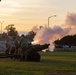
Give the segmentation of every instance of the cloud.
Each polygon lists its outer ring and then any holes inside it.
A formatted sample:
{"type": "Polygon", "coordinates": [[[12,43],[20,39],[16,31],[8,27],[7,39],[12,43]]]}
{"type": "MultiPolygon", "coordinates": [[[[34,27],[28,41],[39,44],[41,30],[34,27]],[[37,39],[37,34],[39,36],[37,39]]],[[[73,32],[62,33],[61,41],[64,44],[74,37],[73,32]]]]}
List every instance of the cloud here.
{"type": "Polygon", "coordinates": [[[68,13],[65,21],[66,25],[72,26],[76,26],[76,13],[68,13]]]}
{"type": "Polygon", "coordinates": [[[66,15],[64,26],[69,29],[69,35],[73,35],[76,34],[76,13],[67,13],[67,17],[66,15]]]}

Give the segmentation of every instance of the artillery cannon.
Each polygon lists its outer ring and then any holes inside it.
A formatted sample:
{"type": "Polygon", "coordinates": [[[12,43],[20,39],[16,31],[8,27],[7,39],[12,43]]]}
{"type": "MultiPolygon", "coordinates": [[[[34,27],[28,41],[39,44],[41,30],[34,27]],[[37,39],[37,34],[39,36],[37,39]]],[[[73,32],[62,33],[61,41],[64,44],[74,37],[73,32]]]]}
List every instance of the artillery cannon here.
{"type": "Polygon", "coordinates": [[[46,44],[42,45],[38,44],[40,45],[35,45],[31,47],[27,50],[27,56],[26,60],[29,61],[40,61],[40,54],[38,52],[43,50],[44,49],[49,48],[47,47],[51,44],[46,44]]]}
{"type": "Polygon", "coordinates": [[[46,44],[42,45],[38,44],[37,45],[33,45],[29,46],[29,48],[25,51],[21,52],[20,50],[17,54],[14,54],[14,52],[10,54],[6,55],[7,54],[3,55],[0,55],[0,58],[7,58],[11,57],[12,58],[13,57],[21,60],[22,61],[40,61],[41,56],[40,55],[38,52],[44,50],[42,49],[47,49],[50,44],[46,44]]]}

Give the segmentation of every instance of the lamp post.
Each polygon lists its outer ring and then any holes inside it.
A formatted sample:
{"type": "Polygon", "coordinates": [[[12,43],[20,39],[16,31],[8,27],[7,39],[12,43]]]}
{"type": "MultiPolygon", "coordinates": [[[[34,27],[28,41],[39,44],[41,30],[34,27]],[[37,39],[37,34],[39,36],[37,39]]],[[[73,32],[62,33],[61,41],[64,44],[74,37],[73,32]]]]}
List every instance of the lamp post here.
{"type": "Polygon", "coordinates": [[[1,23],[0,21],[1,25],[1,35],[2,33],[2,25],[4,21],[2,21],[1,23]]]}
{"type": "Polygon", "coordinates": [[[49,26],[49,19],[53,17],[56,17],[56,15],[55,15],[48,17],[48,28],[49,26]]]}

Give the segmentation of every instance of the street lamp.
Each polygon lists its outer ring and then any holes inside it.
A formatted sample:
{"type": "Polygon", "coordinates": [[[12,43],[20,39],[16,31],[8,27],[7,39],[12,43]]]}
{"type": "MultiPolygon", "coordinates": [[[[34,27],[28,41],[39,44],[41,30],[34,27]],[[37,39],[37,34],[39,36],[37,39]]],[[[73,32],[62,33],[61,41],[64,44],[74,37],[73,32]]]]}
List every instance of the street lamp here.
{"type": "Polygon", "coordinates": [[[48,28],[49,26],[49,19],[53,17],[56,17],[56,15],[55,15],[48,17],[48,28]]]}
{"type": "Polygon", "coordinates": [[[2,21],[1,23],[0,21],[1,25],[1,35],[2,33],[2,25],[4,21],[2,21]]]}

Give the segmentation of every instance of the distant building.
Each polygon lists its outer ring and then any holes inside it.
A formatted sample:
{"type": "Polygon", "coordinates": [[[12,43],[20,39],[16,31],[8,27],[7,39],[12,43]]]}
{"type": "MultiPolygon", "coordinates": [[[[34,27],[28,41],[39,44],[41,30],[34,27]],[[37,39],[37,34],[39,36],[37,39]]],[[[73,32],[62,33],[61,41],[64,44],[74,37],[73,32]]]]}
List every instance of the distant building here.
{"type": "Polygon", "coordinates": [[[64,45],[62,46],[56,45],[54,51],[57,52],[76,52],[76,46],[71,46],[69,47],[68,45],[64,45]]]}

